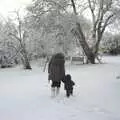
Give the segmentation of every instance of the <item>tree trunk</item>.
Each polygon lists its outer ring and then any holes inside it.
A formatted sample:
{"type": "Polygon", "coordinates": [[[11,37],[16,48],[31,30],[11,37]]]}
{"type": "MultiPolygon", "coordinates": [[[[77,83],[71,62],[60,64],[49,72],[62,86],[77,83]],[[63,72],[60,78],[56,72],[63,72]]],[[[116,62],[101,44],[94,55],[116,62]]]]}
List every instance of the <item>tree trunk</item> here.
{"type": "MultiPolygon", "coordinates": [[[[80,22],[79,24],[76,20],[76,30],[74,30],[74,33],[77,37],[80,43],[82,48],[83,48],[84,52],[87,57],[87,58],[90,63],[95,64],[95,56],[91,49],[89,48],[88,43],[87,43],[84,35],[81,27],[80,22]]],[[[72,5],[73,9],[75,15],[77,16],[76,6],[75,5],[74,0],[71,0],[72,5]]]]}
{"type": "Polygon", "coordinates": [[[93,64],[95,64],[95,56],[91,49],[89,48],[88,44],[85,39],[85,37],[81,29],[80,23],[76,23],[76,27],[77,27],[75,31],[74,32],[74,33],[77,37],[84,51],[85,55],[86,55],[89,62],[93,64]]]}
{"type": "Polygon", "coordinates": [[[95,43],[94,51],[93,51],[96,56],[97,56],[99,48],[99,45],[102,38],[102,35],[100,31],[98,31],[98,35],[96,45],[95,43]]]}
{"type": "Polygon", "coordinates": [[[27,69],[32,69],[29,61],[27,57],[24,58],[25,62],[24,60],[25,64],[24,62],[24,68],[27,69]]]}
{"type": "Polygon", "coordinates": [[[23,63],[24,61],[23,65],[24,63],[24,68],[27,69],[32,69],[30,63],[30,61],[29,61],[27,53],[25,49],[23,48],[22,52],[21,53],[23,56],[23,63]]]}

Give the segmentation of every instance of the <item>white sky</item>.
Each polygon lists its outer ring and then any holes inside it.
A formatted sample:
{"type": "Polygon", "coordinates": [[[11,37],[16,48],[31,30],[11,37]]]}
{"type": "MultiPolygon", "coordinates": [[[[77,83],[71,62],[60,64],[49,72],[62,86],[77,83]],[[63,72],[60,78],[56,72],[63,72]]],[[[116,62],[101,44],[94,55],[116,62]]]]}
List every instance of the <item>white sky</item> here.
{"type": "Polygon", "coordinates": [[[6,17],[10,15],[8,14],[12,11],[16,10],[20,8],[22,8],[31,3],[33,1],[31,0],[0,0],[0,15],[3,15],[1,16],[6,17]]]}

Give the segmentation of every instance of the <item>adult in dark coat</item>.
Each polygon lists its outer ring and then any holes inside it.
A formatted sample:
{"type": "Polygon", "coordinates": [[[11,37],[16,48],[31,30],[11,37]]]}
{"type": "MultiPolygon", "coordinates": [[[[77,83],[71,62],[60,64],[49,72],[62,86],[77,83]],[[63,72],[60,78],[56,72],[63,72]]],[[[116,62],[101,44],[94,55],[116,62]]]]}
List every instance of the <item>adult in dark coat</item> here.
{"type": "Polygon", "coordinates": [[[51,80],[52,82],[51,86],[52,90],[52,92],[53,96],[57,95],[59,93],[59,89],[61,84],[61,81],[64,79],[65,75],[65,69],[64,65],[65,63],[65,59],[64,54],[60,53],[56,53],[58,54],[54,54],[51,59],[48,66],[48,80],[51,80]]]}

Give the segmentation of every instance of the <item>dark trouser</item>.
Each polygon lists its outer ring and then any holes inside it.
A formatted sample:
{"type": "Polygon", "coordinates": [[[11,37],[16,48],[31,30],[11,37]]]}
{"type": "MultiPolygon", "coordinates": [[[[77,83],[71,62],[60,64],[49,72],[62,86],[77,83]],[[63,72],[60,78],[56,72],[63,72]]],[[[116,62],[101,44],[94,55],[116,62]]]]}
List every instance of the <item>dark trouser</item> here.
{"type": "Polygon", "coordinates": [[[66,96],[69,97],[71,95],[73,95],[73,89],[69,90],[66,90],[66,96]]]}
{"type": "Polygon", "coordinates": [[[52,83],[51,87],[54,88],[55,87],[60,88],[61,84],[61,82],[52,81],[52,83]]]}

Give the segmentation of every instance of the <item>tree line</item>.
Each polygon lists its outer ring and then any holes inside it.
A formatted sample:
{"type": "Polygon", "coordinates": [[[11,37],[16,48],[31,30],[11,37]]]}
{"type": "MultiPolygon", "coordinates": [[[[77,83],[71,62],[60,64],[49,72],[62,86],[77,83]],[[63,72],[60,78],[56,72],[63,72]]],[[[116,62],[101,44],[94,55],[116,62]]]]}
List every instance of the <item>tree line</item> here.
{"type": "MultiPolygon", "coordinates": [[[[110,47],[109,41],[111,44],[109,36],[104,36],[113,28],[119,31],[119,22],[120,0],[56,0],[33,0],[31,4],[26,7],[26,14],[23,18],[21,15],[20,10],[10,13],[15,17],[10,17],[4,20],[1,20],[0,25],[0,61],[1,67],[5,67],[5,64],[14,63],[18,64],[21,63],[23,64],[25,69],[31,69],[30,61],[42,57],[47,57],[51,55],[56,51],[62,51],[66,56],[76,52],[76,48],[80,51],[82,50],[90,63],[95,64],[95,61],[98,57],[98,53],[102,45],[102,50],[106,48],[106,44],[110,47]]],[[[113,34],[110,31],[109,34],[113,34]]],[[[119,44],[119,39],[118,42],[119,44]]]]}

